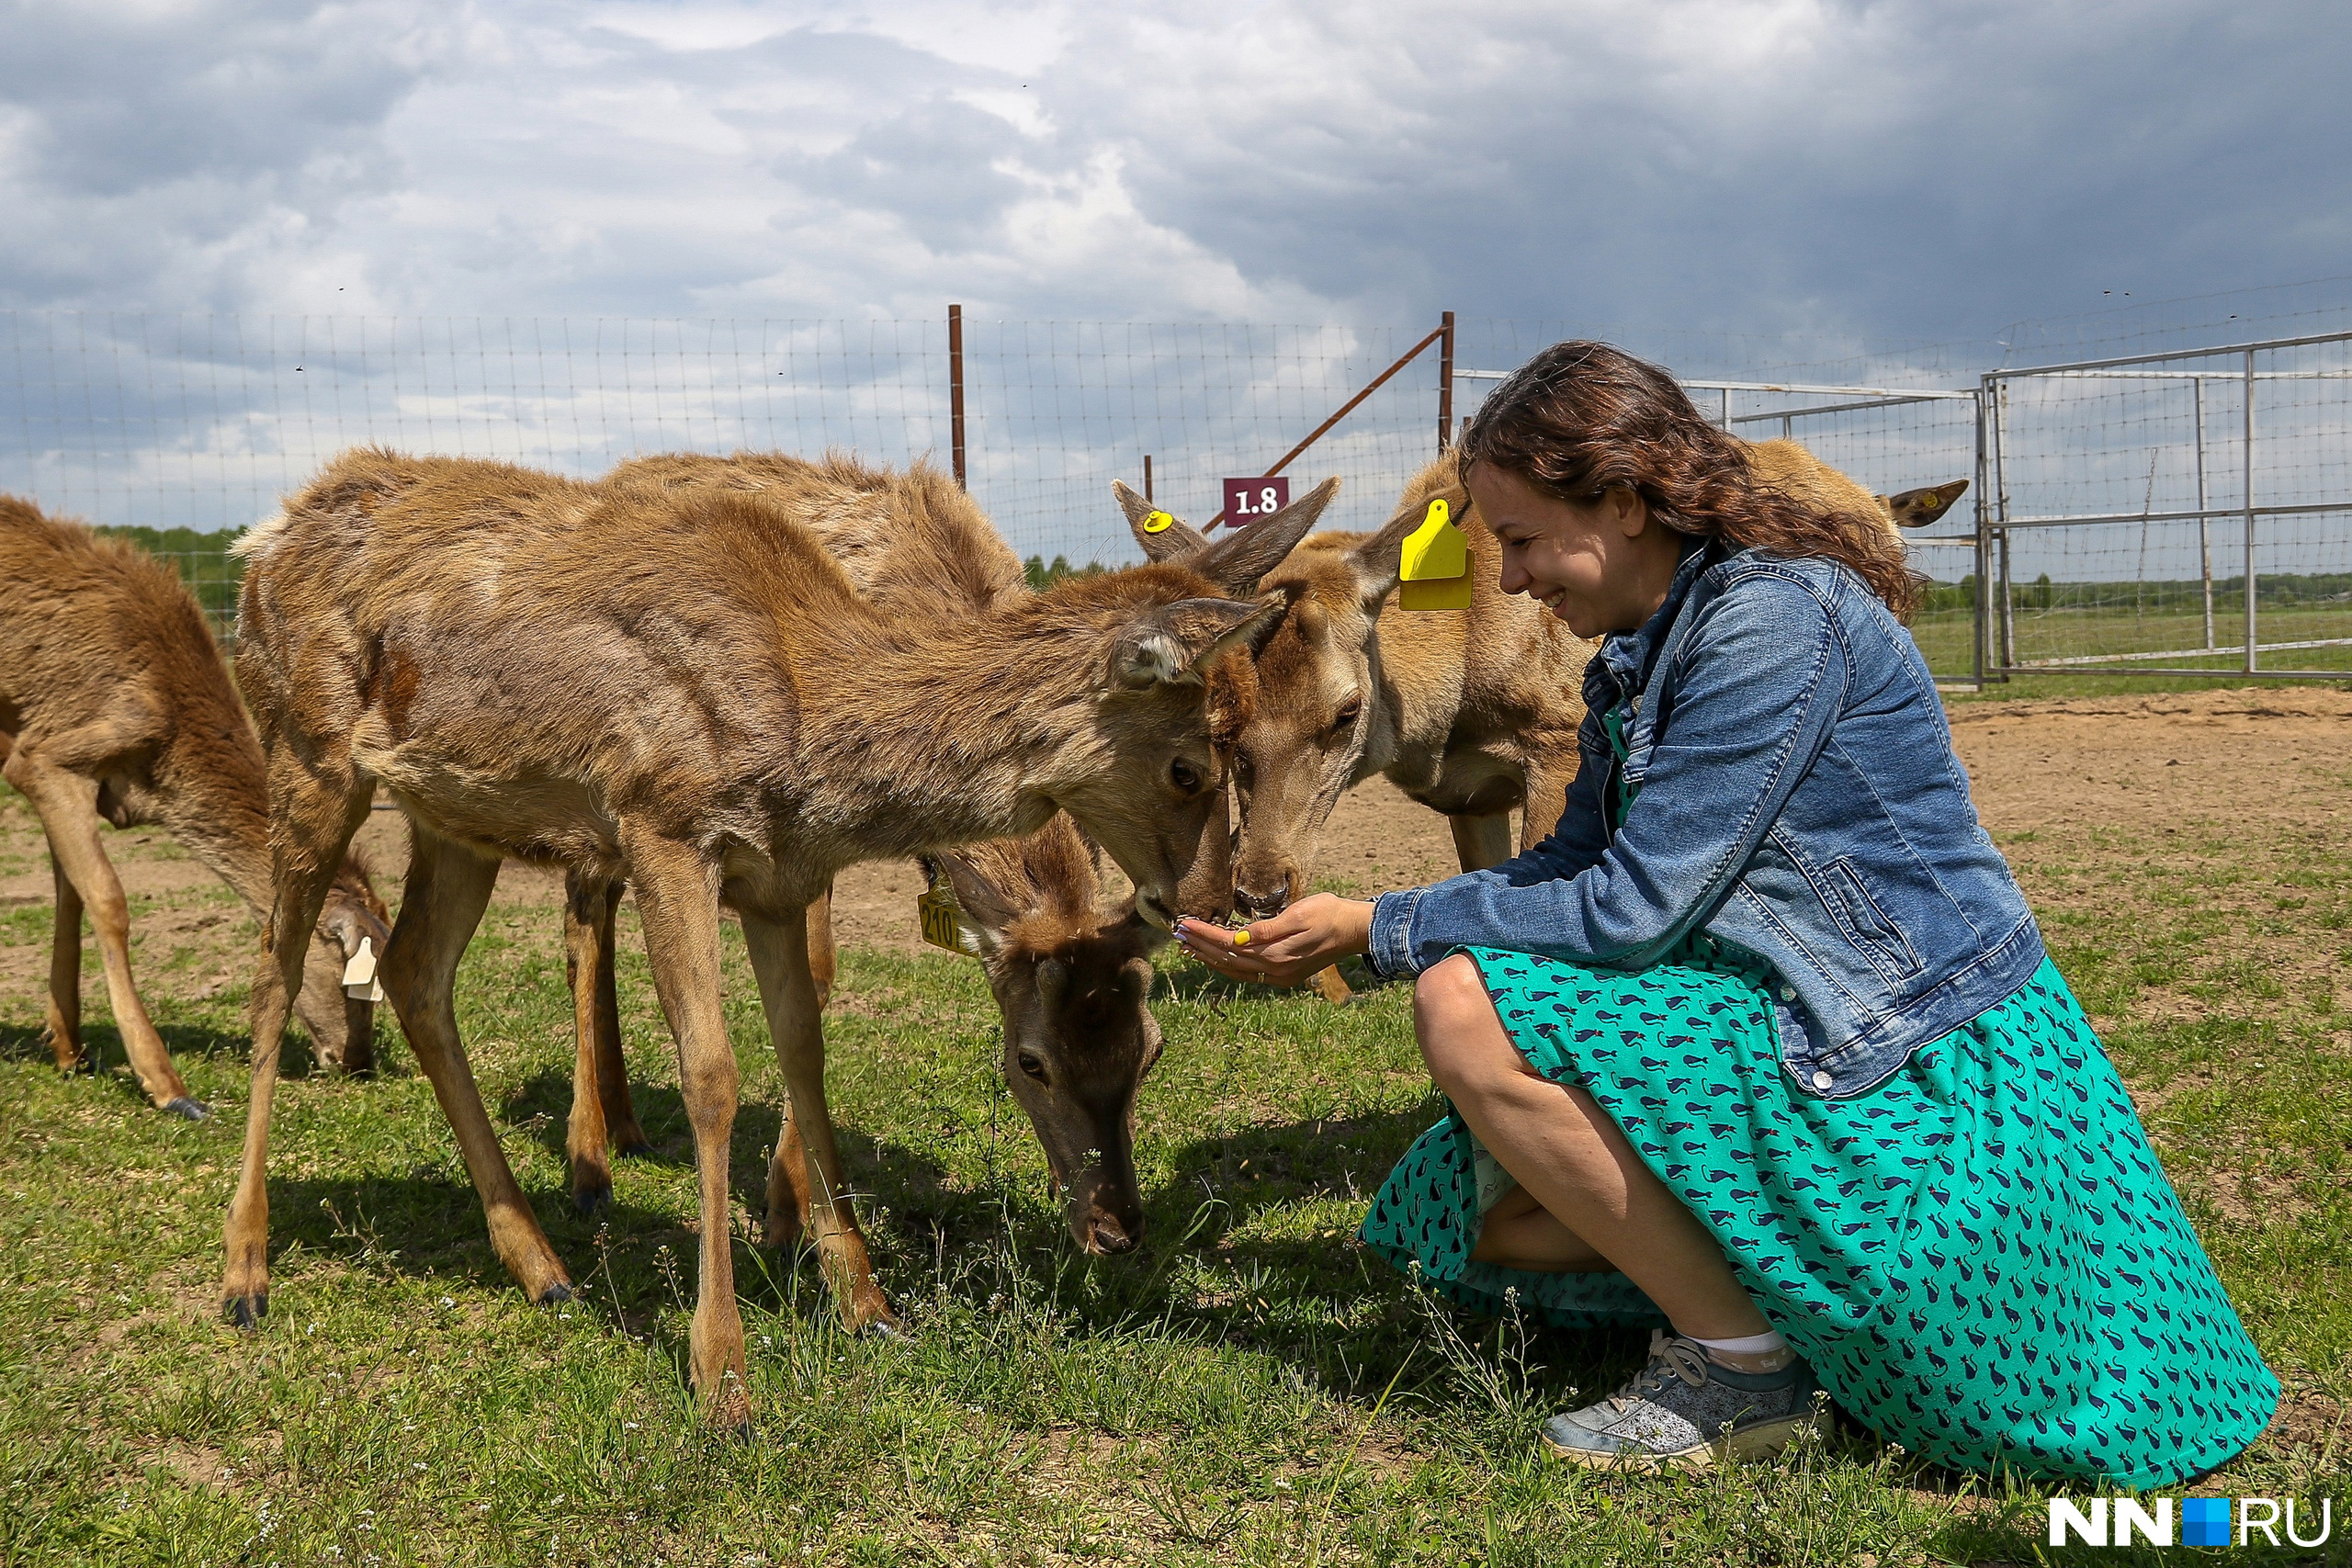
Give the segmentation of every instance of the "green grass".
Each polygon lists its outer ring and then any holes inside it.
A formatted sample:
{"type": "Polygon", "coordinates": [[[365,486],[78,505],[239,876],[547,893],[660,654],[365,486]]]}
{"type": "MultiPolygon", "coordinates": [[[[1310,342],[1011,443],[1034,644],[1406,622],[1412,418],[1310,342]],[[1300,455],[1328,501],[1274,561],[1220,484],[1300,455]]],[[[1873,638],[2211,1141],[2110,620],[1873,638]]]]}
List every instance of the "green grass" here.
{"type": "MultiPolygon", "coordinates": [[[[1155,1000],[1170,1046],[1143,1099],[1139,1153],[1152,1237],[1140,1257],[1090,1260],[1069,1247],[1047,1200],[1042,1156],[995,1072],[994,1013],[975,967],[948,958],[852,952],[831,1029],[833,1105],[884,1279],[913,1332],[899,1343],[842,1337],[810,1262],[737,1245],[759,1435],[747,1444],[703,1433],[682,1382],[694,1252],[691,1158],[673,1066],[632,929],[624,932],[621,997],[652,1156],[618,1167],[614,1209],[594,1222],[571,1213],[560,1156],[571,1053],[555,916],[496,908],[465,963],[458,1003],[484,1091],[523,1185],[584,1291],[561,1311],[529,1308],[494,1260],[452,1138],[387,1019],[376,1082],[294,1076],[282,1084],[272,1144],[273,1312],[250,1336],[216,1322],[219,1234],[243,1130],[243,986],[199,1002],[150,1001],[213,1122],[191,1126],[149,1111],[119,1072],[66,1079],[49,1066],[31,989],[0,999],[0,1563],[321,1563],[1200,1562],[1792,1564],[2031,1562],[2048,1557],[2040,1490],[1934,1472],[1853,1436],[1704,1480],[1600,1478],[1547,1466],[1533,1441],[1540,1417],[1623,1376],[1640,1354],[1637,1333],[1540,1333],[1437,1313],[1350,1239],[1373,1188],[1435,1112],[1400,987],[1373,987],[1354,1007],[1240,989],[1172,960],[1155,1000]]],[[[2245,917],[2215,915],[2205,889],[2153,875],[2144,845],[2122,840],[2069,872],[2130,900],[2133,919],[2060,913],[2050,925],[2062,962],[2093,1011],[2125,1019],[2109,1043],[2135,1089],[2168,1092],[2150,1125],[2252,1333],[2295,1397],[2352,1398],[2352,1058],[2335,997],[2351,973],[2352,855],[2340,844],[2298,860],[2294,883],[2245,917]],[[2253,919],[2276,923],[2268,941],[2335,955],[2334,984],[2256,984],[2265,966],[2228,967],[2253,919]],[[2203,986],[2221,999],[2191,1020],[2166,1021],[2140,1006],[2161,987],[2203,986]]],[[[732,1171],[739,1209],[753,1210],[781,1089],[731,927],[728,1004],[746,1077],[732,1171]]],[[[2352,1538],[2344,1434],[2305,1431],[2265,1442],[2212,1483],[2233,1494],[2335,1497],[2337,1545],[2352,1538]]],[[[96,995],[91,1032],[113,1067],[122,1056],[96,995]]],[[[2162,1560],[2121,1551],[2065,1556],[2105,1564],[2162,1560]]]]}

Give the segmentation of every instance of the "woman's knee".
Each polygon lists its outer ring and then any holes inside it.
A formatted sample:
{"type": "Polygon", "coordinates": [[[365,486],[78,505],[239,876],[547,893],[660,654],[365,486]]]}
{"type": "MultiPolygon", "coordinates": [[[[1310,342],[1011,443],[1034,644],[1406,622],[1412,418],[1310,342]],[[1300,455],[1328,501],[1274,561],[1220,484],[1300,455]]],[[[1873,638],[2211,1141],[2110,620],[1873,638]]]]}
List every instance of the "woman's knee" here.
{"type": "Polygon", "coordinates": [[[1414,1002],[1416,1033],[1424,1059],[1438,1087],[1451,1095],[1484,1075],[1494,1065],[1487,1060],[1499,1029],[1498,1020],[1476,964],[1465,954],[1455,953],[1422,973],[1416,982],[1414,1002]]]}

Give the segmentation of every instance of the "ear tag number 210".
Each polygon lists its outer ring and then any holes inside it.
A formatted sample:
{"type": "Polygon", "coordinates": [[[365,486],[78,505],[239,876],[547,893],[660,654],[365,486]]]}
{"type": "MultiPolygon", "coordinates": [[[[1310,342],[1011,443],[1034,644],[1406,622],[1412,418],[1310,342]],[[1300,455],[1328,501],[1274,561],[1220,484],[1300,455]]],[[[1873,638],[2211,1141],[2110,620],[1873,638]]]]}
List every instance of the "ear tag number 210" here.
{"type": "Polygon", "coordinates": [[[1400,608],[1408,612],[1467,609],[1472,602],[1465,535],[1451,521],[1449,502],[1441,497],[1430,501],[1422,524],[1404,540],[1400,564],[1400,608]]]}

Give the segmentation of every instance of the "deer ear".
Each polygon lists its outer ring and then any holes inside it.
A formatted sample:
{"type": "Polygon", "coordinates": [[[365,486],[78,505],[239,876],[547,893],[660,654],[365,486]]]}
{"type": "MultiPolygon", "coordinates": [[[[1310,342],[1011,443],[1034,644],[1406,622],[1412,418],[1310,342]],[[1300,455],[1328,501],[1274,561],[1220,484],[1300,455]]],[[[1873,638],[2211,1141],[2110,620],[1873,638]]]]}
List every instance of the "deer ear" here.
{"type": "Polygon", "coordinates": [[[1127,519],[1132,534],[1148,559],[1155,561],[1178,560],[1209,547],[1204,536],[1184,521],[1155,506],[1122,481],[1113,480],[1113,490],[1127,519]]]}
{"type": "Polygon", "coordinates": [[[1398,585],[1401,574],[1401,553],[1405,540],[1425,522],[1430,501],[1445,499],[1457,518],[1465,515],[1471,507],[1466,495],[1451,487],[1414,501],[1399,510],[1374,536],[1348,551],[1347,562],[1354,572],[1366,613],[1376,616],[1386,595],[1398,585]]]}
{"type": "Polygon", "coordinates": [[[1886,498],[1886,503],[1894,521],[1901,527],[1919,527],[1940,520],[1947,515],[1950,508],[1969,487],[1970,480],[1959,479],[1938,486],[1906,491],[1886,498]]]}
{"type": "Polygon", "coordinates": [[[1335,475],[1302,498],[1257,523],[1239,529],[1203,551],[1185,558],[1183,564],[1234,594],[1254,592],[1261,578],[1272,570],[1312,528],[1339,491],[1340,479],[1335,475]]]}
{"type": "Polygon", "coordinates": [[[1178,601],[1159,608],[1129,626],[1119,637],[1112,655],[1112,671],[1115,684],[1136,691],[1157,685],[1202,682],[1208,668],[1227,653],[1244,648],[1254,655],[1281,624],[1286,602],[1279,593],[1256,601],[1195,599],[1178,601]]]}
{"type": "Polygon", "coordinates": [[[925,869],[945,878],[954,892],[965,930],[978,942],[982,958],[993,958],[1003,946],[1005,931],[1021,913],[1010,907],[1001,889],[981,874],[971,862],[953,852],[933,852],[922,857],[925,869]]]}

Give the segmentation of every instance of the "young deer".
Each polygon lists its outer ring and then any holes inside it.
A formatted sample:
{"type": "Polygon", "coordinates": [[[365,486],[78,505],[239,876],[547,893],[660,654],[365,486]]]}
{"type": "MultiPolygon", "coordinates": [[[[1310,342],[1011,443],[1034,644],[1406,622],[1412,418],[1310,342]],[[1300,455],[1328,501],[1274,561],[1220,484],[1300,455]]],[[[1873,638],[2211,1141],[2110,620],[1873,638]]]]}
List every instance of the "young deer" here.
{"type": "MultiPolygon", "coordinates": [[[[821,1021],[806,952],[805,908],[842,865],[1037,829],[1063,807],[1128,872],[1143,917],[1163,927],[1200,874],[1227,875],[1220,766],[1211,748],[1203,673],[1231,649],[1254,648],[1280,618],[1280,604],[1230,599],[1221,584],[1261,577],[1312,523],[1308,514],[1224,542],[1191,569],[1152,565],[1074,582],[982,615],[892,617],[865,599],[786,497],[570,481],[503,465],[355,450],[334,462],[250,543],[240,623],[246,680],[268,758],[280,911],[290,919],[317,908],[332,865],[380,784],[411,818],[410,882],[383,964],[383,980],[481,1192],[494,1247],[534,1300],[566,1298],[571,1281],[517,1190],[475,1087],[456,1027],[451,980],[504,856],[563,863],[635,888],[658,996],[676,1039],[700,1184],[700,1289],[690,1345],[693,1377],[719,1422],[746,1420],[743,1337],[733,1289],[727,1158],[739,1079],[721,1010],[718,926],[721,898],[737,910],[805,1149],[809,1228],[851,1326],[892,1323],[847,1203],[822,1085],[821,1021]]],[[[227,1224],[226,1308],[241,1323],[266,1310],[266,1143],[276,1051],[300,956],[273,946],[255,978],[254,1090],[241,1178],[227,1224]]],[[[947,478],[922,463],[901,476],[865,470],[865,506],[922,521],[974,505],[947,478]]],[[[771,1218],[795,1173],[771,1168],[771,1218]]]]}
{"type": "MultiPolygon", "coordinates": [[[[1497,545],[1462,488],[1450,453],[1427,467],[1407,485],[1399,513],[1375,535],[1320,534],[1305,540],[1261,585],[1285,597],[1286,616],[1256,660],[1252,715],[1237,728],[1234,768],[1242,819],[1234,858],[1236,908],[1243,917],[1272,915],[1304,892],[1323,828],[1343,790],[1376,773],[1447,818],[1463,870],[1485,869],[1513,853],[1509,811],[1522,807],[1521,850],[1548,832],[1577,766],[1582,675],[1591,649],[1532,600],[1499,592],[1497,545]],[[1442,495],[1467,537],[1473,603],[1464,610],[1382,615],[1397,581],[1401,542],[1442,495]]],[[[1882,526],[1935,521],[1967,482],[1876,498],[1792,441],[1751,446],[1748,453],[1762,482],[1882,526]]],[[[1148,533],[1148,504],[1123,485],[1116,490],[1137,542],[1152,558],[1181,561],[1208,543],[1182,523],[1148,533]]],[[[1315,983],[1333,1001],[1349,994],[1336,969],[1323,972],[1315,983]]]]}
{"type": "MultiPolygon", "coordinates": [[[[262,751],[201,610],[173,570],[128,545],[99,538],[85,525],[47,516],[27,502],[0,495],[0,773],[35,806],[50,845],[56,900],[46,1032],[61,1068],[85,1064],[80,1027],[81,919],[86,908],[96,931],[114,1015],[141,1087],[157,1107],[196,1120],[210,1112],[191,1096],[139,998],[130,969],[128,900],[102,846],[99,826],[160,825],[265,918],[270,907],[270,853],[262,751]]],[[[321,924],[305,945],[300,1010],[322,1063],[356,1072],[372,1065],[373,1004],[345,996],[341,975],[364,941],[380,954],[389,933],[384,911],[356,863],[342,861],[327,890],[321,924]]]]}
{"type": "MultiPolygon", "coordinates": [[[[1102,911],[1098,858],[1066,815],[1058,814],[1037,834],[925,855],[928,869],[953,884],[1003,1020],[1004,1074],[1040,1138],[1075,1241],[1089,1251],[1122,1253],[1142,1240],[1144,1221],[1131,1158],[1135,1094],[1159,1052],[1160,1034],[1147,1005],[1159,932],[1132,910],[1102,911]]],[[[613,470],[605,482],[763,491],[793,499],[862,593],[886,612],[902,615],[989,612],[1031,593],[1019,558],[976,513],[900,518],[856,504],[865,481],[862,469],[769,453],[739,453],[730,458],[679,454],[633,460],[613,470]]],[[[642,1145],[621,1063],[611,978],[613,887],[583,888],[576,872],[568,889],[567,949],[581,1037],[569,1146],[575,1201],[591,1209],[610,1194],[606,1145],[625,1153],[642,1145]]],[[[808,908],[811,965],[822,998],[833,977],[828,901],[821,897],[808,908]]],[[[1223,664],[1208,675],[1213,693],[1231,682],[1223,664]]],[[[1319,513],[1334,487],[1299,502],[1319,513]]],[[[1234,713],[1231,695],[1211,698],[1216,713],[1234,713]]],[[[790,1150],[777,1161],[787,1173],[803,1168],[790,1150]]],[[[1182,912],[1218,917],[1222,905],[1182,912]]],[[[798,1137],[787,1113],[785,1139],[798,1137]]]]}

